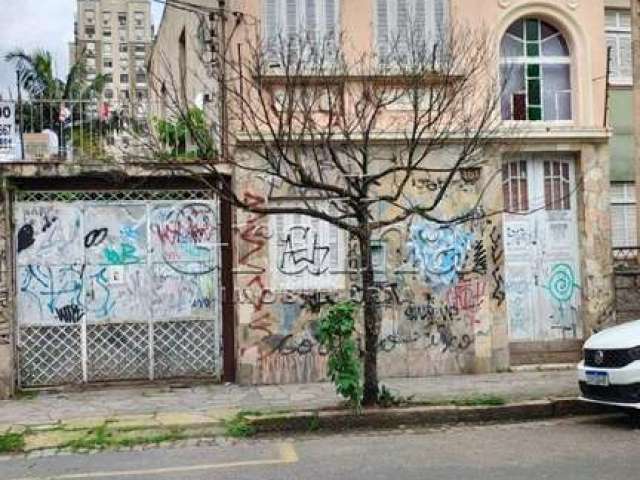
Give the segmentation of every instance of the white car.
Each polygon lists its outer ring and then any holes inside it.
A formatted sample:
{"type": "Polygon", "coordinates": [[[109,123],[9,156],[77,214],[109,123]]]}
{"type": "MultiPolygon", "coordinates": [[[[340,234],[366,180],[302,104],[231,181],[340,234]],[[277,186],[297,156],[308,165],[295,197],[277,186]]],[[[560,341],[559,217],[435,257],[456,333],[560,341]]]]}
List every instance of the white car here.
{"type": "Polygon", "coordinates": [[[582,400],[631,409],[638,409],[634,411],[636,418],[640,413],[640,319],[606,329],[593,335],[584,343],[584,358],[578,365],[579,384],[582,396],[582,400]]]}

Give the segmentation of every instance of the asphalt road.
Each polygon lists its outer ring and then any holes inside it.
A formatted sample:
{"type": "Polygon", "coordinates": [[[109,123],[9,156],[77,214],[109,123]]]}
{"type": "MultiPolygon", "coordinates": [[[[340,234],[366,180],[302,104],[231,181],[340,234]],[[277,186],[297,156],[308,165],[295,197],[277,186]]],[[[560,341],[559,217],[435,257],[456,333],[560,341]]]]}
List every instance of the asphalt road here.
{"type": "Polygon", "coordinates": [[[18,458],[0,461],[0,480],[69,480],[92,479],[123,480],[235,480],[332,479],[379,480],[430,479],[447,480],[476,479],[509,480],[555,479],[570,480],[576,479],[621,480],[640,478],[640,430],[632,430],[624,417],[598,417],[503,425],[463,426],[435,430],[375,432],[339,435],[315,435],[284,439],[245,440],[218,445],[176,448],[157,448],[140,451],[102,453],[90,455],[62,455],[30,459],[18,458]]]}

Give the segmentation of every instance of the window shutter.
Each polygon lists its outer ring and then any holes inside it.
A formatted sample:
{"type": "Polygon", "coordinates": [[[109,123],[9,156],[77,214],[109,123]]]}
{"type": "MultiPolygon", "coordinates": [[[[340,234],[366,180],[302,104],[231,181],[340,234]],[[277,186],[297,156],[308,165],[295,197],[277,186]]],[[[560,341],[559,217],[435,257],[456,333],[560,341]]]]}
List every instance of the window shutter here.
{"type": "Polygon", "coordinates": [[[278,33],[278,0],[265,0],[265,31],[267,46],[268,49],[272,51],[277,47],[278,33]]]}
{"type": "Polygon", "coordinates": [[[312,41],[316,41],[319,37],[317,17],[317,0],[305,0],[305,21],[306,35],[307,39],[312,41]]]}
{"type": "Polygon", "coordinates": [[[427,0],[415,0],[415,5],[413,18],[414,22],[414,33],[416,44],[416,46],[420,45],[428,37],[427,20],[427,0]]]}
{"type": "Polygon", "coordinates": [[[324,34],[326,35],[328,39],[335,40],[337,33],[337,11],[336,0],[324,0],[324,5],[325,9],[324,14],[325,26],[325,30],[324,34]]]}
{"type": "Polygon", "coordinates": [[[631,35],[625,35],[627,34],[618,36],[619,52],[619,64],[618,66],[619,70],[618,72],[620,77],[627,78],[631,78],[633,73],[632,66],[632,42],[631,35]]]}
{"type": "Polygon", "coordinates": [[[637,232],[636,228],[637,222],[635,189],[634,184],[626,183],[615,183],[610,186],[611,214],[612,238],[612,247],[628,247],[637,245],[637,232]]]}
{"type": "Polygon", "coordinates": [[[297,0],[286,0],[286,13],[287,35],[288,41],[290,42],[290,46],[293,46],[292,43],[295,39],[298,29],[298,24],[299,20],[298,15],[297,0]]]}
{"type": "Polygon", "coordinates": [[[432,33],[435,37],[436,41],[440,44],[444,41],[446,33],[447,15],[447,11],[446,0],[433,0],[433,21],[434,29],[432,33]]]}
{"type": "Polygon", "coordinates": [[[383,60],[389,54],[389,17],[388,4],[387,0],[377,0],[377,35],[378,53],[383,60]]]}
{"type": "Polygon", "coordinates": [[[396,0],[396,12],[395,25],[396,38],[393,39],[394,42],[398,42],[402,44],[407,44],[409,33],[409,27],[410,20],[408,0],[396,0]]]}
{"type": "Polygon", "coordinates": [[[610,71],[610,76],[614,78],[619,77],[619,61],[618,63],[619,52],[617,38],[616,34],[608,34],[606,37],[606,43],[608,52],[610,48],[610,53],[608,53],[610,59],[609,67],[610,71]]]}

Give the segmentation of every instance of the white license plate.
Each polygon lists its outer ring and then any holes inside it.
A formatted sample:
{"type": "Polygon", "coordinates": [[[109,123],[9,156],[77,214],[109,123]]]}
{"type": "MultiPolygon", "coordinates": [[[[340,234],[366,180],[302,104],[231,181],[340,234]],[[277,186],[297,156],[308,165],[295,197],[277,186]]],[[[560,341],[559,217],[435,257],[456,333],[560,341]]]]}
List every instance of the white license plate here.
{"type": "Polygon", "coordinates": [[[603,386],[609,386],[609,380],[608,373],[604,372],[594,371],[586,371],[586,383],[590,385],[603,386]]]}

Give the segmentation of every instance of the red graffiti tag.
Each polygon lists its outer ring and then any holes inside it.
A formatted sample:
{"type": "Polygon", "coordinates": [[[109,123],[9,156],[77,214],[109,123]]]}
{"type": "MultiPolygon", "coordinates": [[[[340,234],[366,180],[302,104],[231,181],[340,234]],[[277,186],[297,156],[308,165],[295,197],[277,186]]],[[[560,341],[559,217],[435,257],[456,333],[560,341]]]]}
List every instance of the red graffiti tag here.
{"type": "Polygon", "coordinates": [[[471,326],[481,323],[476,316],[480,309],[484,300],[486,284],[483,280],[463,280],[449,290],[447,294],[447,302],[450,307],[454,307],[461,312],[468,312],[471,320],[471,326]]]}
{"type": "MultiPolygon", "coordinates": [[[[249,300],[254,310],[249,326],[250,329],[263,331],[268,335],[272,335],[270,316],[269,312],[261,312],[265,302],[265,298],[267,294],[263,277],[265,272],[265,268],[257,264],[252,259],[263,250],[268,238],[266,227],[259,223],[265,218],[265,214],[252,214],[247,221],[245,226],[239,230],[240,239],[251,247],[239,259],[239,264],[257,273],[249,279],[245,285],[246,288],[258,287],[259,294],[249,300]]],[[[256,195],[250,192],[245,192],[244,200],[249,208],[254,208],[264,204],[266,200],[261,196],[256,195]]]]}

